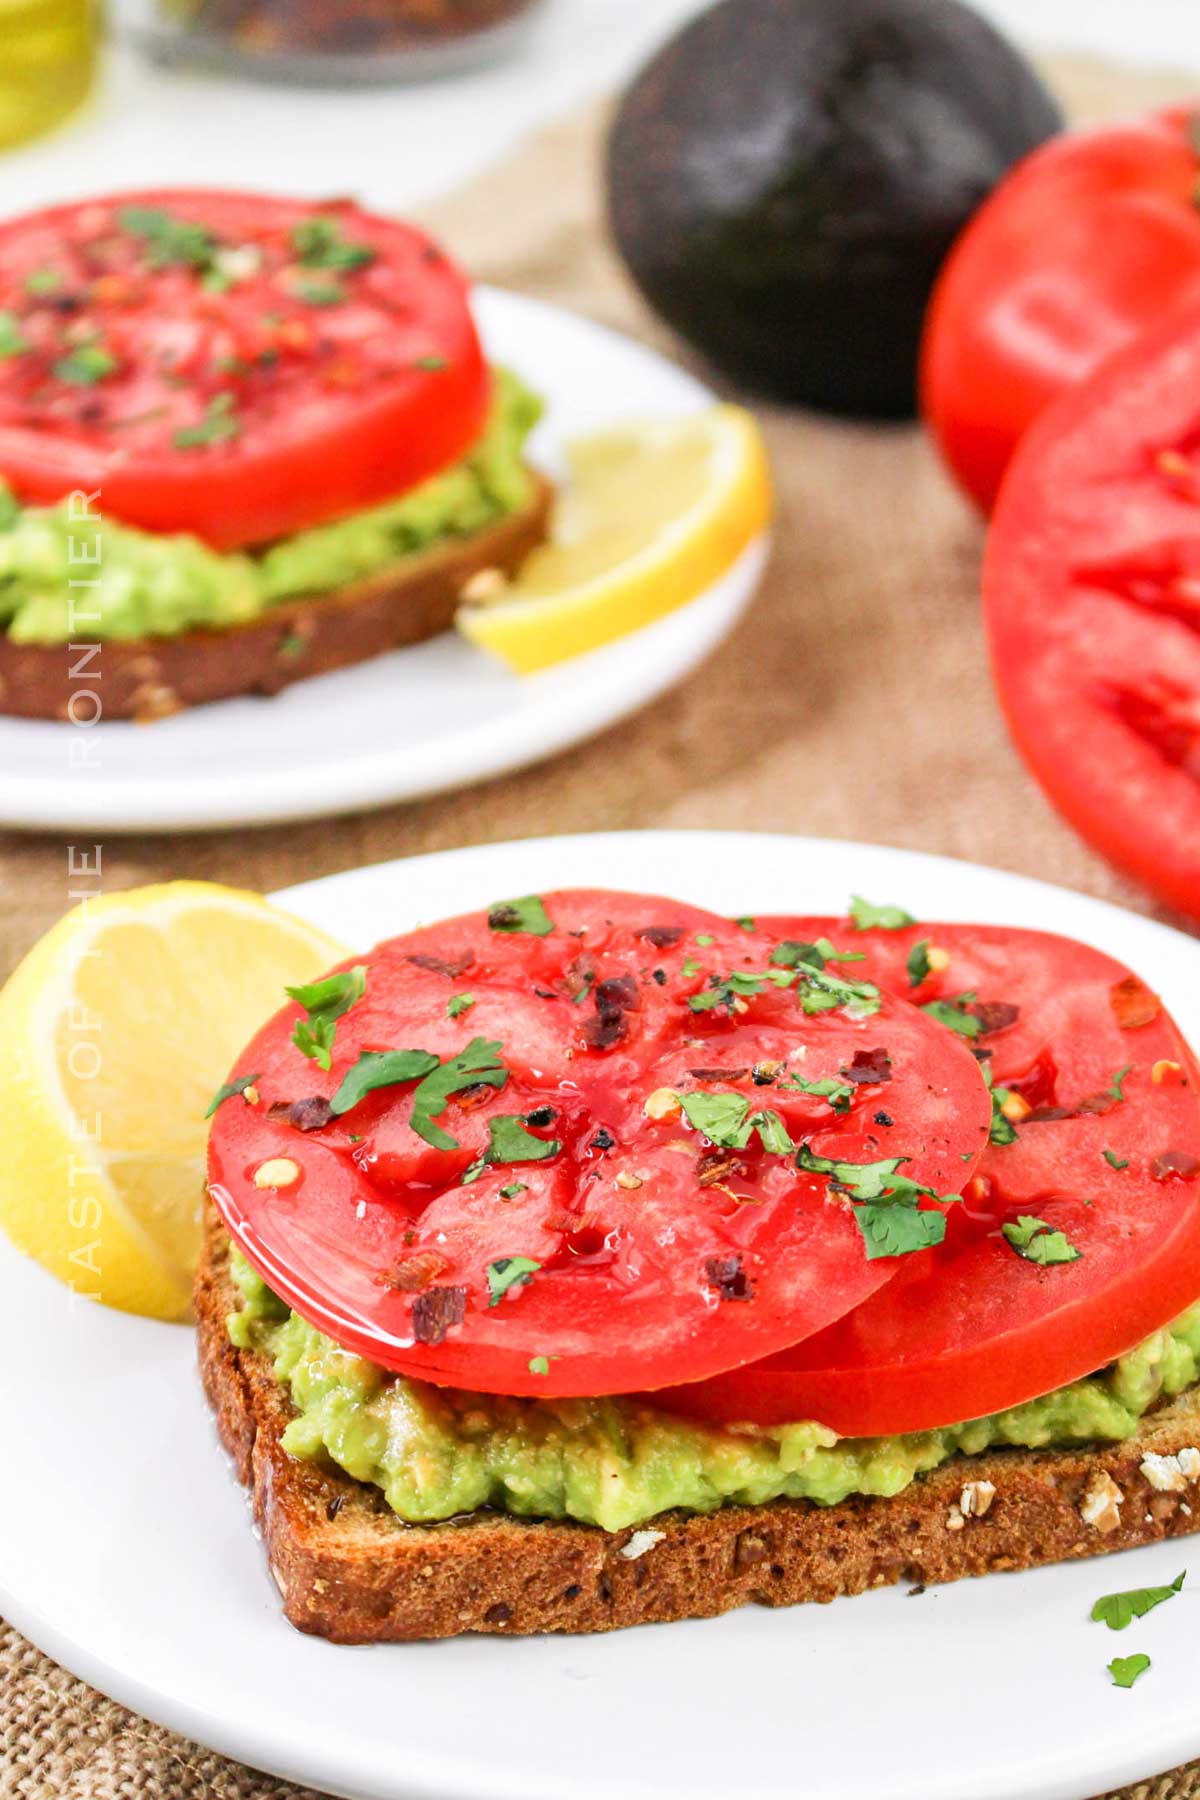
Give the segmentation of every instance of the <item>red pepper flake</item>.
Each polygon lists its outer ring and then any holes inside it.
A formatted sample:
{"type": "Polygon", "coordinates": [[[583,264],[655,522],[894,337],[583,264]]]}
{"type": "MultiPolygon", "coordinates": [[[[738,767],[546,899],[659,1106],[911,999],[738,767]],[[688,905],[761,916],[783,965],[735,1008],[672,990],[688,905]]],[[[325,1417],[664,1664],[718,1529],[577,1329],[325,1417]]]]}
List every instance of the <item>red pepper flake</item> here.
{"type": "Polygon", "coordinates": [[[980,1022],[980,1035],[990,1035],[1011,1027],[1019,1019],[1020,1009],[1015,1004],[1004,1002],[972,1002],[966,1004],[963,1010],[980,1022]]]}
{"type": "Polygon", "coordinates": [[[268,1118],[283,1119],[294,1128],[306,1132],[321,1129],[329,1124],[334,1115],[330,1101],[322,1096],[313,1096],[290,1102],[274,1102],[268,1110],[268,1118]]]}
{"type": "Polygon", "coordinates": [[[697,1178],[701,1186],[707,1186],[747,1175],[747,1164],[731,1150],[720,1148],[713,1148],[701,1154],[697,1161],[697,1178]]]}
{"type": "Polygon", "coordinates": [[[1186,1151],[1168,1149],[1155,1158],[1150,1166],[1150,1174],[1156,1180],[1162,1182],[1173,1179],[1182,1180],[1191,1180],[1200,1175],[1200,1158],[1186,1151]]]}
{"type": "Polygon", "coordinates": [[[1131,975],[1113,984],[1110,990],[1110,1002],[1118,1027],[1123,1030],[1137,1029],[1154,1021],[1162,1013],[1161,1000],[1138,977],[1131,975]]]}
{"type": "Polygon", "coordinates": [[[586,1021],[583,1028],[584,1039],[590,1048],[601,1050],[609,1049],[625,1038],[627,1030],[625,1013],[614,1011],[596,1016],[586,1021]]]}
{"type": "Polygon", "coordinates": [[[584,1024],[583,1033],[586,1043],[593,1049],[608,1049],[624,1039],[627,1033],[626,1012],[640,1009],[640,993],[636,979],[627,975],[607,979],[597,984],[592,993],[597,1015],[584,1024]]]}
{"type": "Polygon", "coordinates": [[[381,1284],[399,1292],[419,1293],[427,1288],[450,1266],[447,1258],[441,1252],[432,1249],[417,1252],[400,1260],[380,1278],[381,1284]]]}
{"type": "Polygon", "coordinates": [[[1086,1116],[1102,1116],[1121,1103],[1121,1096],[1110,1090],[1083,1097],[1072,1106],[1062,1105],[1047,1105],[1033,1108],[1021,1122],[1027,1124],[1058,1121],[1086,1116]]]}
{"type": "Polygon", "coordinates": [[[631,974],[607,979],[599,983],[595,990],[595,1004],[598,1012],[641,1010],[641,997],[636,979],[631,974]]]}
{"type": "Polygon", "coordinates": [[[429,954],[417,953],[409,954],[406,959],[410,963],[426,971],[441,974],[453,979],[462,975],[473,965],[474,957],[472,952],[468,950],[454,960],[448,960],[429,954]]]}
{"type": "Polygon", "coordinates": [[[850,1063],[839,1071],[844,1079],[856,1084],[882,1084],[892,1080],[891,1060],[886,1048],[880,1047],[875,1049],[856,1051],[850,1063]]]}
{"type": "Polygon", "coordinates": [[[412,1323],[414,1337],[418,1342],[433,1345],[441,1344],[450,1329],[461,1324],[465,1316],[468,1289],[464,1286],[434,1286],[418,1294],[412,1304],[412,1323]]]}
{"type": "Polygon", "coordinates": [[[741,1256],[736,1253],[728,1256],[706,1258],[704,1269],[706,1281],[717,1290],[721,1301],[748,1301],[753,1297],[754,1287],[743,1268],[741,1256]]]}

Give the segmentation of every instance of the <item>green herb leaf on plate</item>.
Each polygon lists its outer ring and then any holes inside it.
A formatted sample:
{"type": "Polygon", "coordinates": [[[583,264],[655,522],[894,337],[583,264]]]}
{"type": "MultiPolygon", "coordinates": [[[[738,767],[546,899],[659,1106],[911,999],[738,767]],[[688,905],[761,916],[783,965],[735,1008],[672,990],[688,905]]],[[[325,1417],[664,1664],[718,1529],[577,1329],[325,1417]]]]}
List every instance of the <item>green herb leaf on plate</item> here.
{"type": "Polygon", "coordinates": [[[1135,1618],[1140,1618],[1180,1593],[1187,1575],[1185,1569],[1168,1585],[1121,1591],[1101,1596],[1095,1603],[1089,1615],[1092,1621],[1105,1623],[1111,1631],[1125,1630],[1135,1618]]]}

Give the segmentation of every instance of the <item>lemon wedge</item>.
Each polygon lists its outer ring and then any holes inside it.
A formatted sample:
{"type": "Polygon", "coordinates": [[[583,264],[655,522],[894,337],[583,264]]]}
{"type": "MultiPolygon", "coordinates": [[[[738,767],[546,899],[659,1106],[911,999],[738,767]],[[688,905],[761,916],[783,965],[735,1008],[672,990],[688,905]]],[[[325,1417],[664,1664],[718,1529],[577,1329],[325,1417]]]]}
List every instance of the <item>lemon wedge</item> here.
{"type": "Polygon", "coordinates": [[[99,897],[73,910],[34,947],[0,992],[0,1114],[4,1121],[4,1154],[0,1162],[0,1222],[16,1245],[81,1294],[122,1310],[168,1320],[186,1316],[202,1225],[206,1109],[240,1051],[258,1026],[285,1002],[284,985],[305,981],[346,955],[338,943],[255,894],[201,882],[176,882],[99,897]]]}
{"type": "Polygon", "coordinates": [[[684,418],[630,423],[577,440],[568,450],[570,478],[558,502],[550,541],[533,552],[511,582],[497,575],[469,586],[455,621],[461,634],[520,673],[530,673],[600,646],[636,630],[693,599],[720,577],[768,523],[772,505],[770,474],[761,434],[751,414],[736,406],[718,405],[684,418]]]}

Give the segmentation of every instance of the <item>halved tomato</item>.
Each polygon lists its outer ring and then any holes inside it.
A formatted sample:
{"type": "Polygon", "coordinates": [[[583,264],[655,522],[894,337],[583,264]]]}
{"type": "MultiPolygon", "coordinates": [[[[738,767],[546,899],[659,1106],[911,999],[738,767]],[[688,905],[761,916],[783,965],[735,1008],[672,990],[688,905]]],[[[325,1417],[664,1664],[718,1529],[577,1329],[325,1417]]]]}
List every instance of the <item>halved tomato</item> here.
{"type": "Polygon", "coordinates": [[[91,496],[91,510],[154,532],[189,531],[219,549],[259,544],[394,497],[460,457],[482,430],[491,386],[459,271],[422,232],[341,201],[310,203],[244,193],[181,189],[127,193],[47,209],[0,224],[0,477],[24,501],[50,503],[76,491],[91,496]]]}
{"type": "Polygon", "coordinates": [[[1084,838],[1172,906],[1200,920],[1200,305],[1113,358],[1091,380],[1058,403],[1035,428],[1014,459],[989,536],[984,578],[984,600],[997,690],[1016,744],[1049,797],[1084,838]]]}
{"type": "Polygon", "coordinates": [[[344,1346],[423,1379],[505,1394],[598,1395],[698,1378],[766,1354],[836,1319],[895,1275],[894,1234],[935,1241],[949,1200],[979,1161],[992,1107],[977,1065],[958,1038],[814,945],[790,944],[667,899],[575,891],[523,898],[382,944],[270,1020],[237,1062],[234,1091],[216,1110],[210,1150],[211,1191],[237,1244],[279,1295],[344,1346]]]}
{"type": "Polygon", "coordinates": [[[1192,1054],[1159,1000],[1125,967],[1096,949],[1048,934],[993,926],[936,925],[861,932],[830,919],[774,920],[774,928],[798,936],[828,935],[839,947],[861,947],[869,976],[890,992],[910,996],[985,1061],[997,1096],[996,1137],[951,1219],[943,1246],[904,1258],[894,1280],[831,1327],[771,1358],[669,1396],[672,1407],[707,1418],[775,1423],[814,1417],[847,1437],[917,1431],[1001,1411],[1091,1373],[1165,1324],[1200,1297],[1200,1103],[1192,1054]]]}
{"type": "Polygon", "coordinates": [[[1059,135],[1024,158],[982,205],[957,239],[938,279],[928,311],[921,355],[922,409],[949,467],[980,506],[990,509],[1010,458],[1025,431],[1050,402],[1088,376],[1104,358],[1200,292],[1200,113],[1192,106],[1059,135]]]}

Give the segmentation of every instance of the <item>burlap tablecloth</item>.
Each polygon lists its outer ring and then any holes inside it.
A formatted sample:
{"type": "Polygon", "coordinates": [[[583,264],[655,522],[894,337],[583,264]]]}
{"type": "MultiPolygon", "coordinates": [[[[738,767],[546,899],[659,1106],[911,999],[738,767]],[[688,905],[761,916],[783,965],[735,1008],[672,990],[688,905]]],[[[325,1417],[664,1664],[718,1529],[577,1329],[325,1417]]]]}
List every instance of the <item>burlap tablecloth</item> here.
{"type": "MultiPolygon", "coordinates": [[[[546,833],[652,826],[753,828],[859,838],[943,852],[1049,878],[1151,912],[1151,903],[1104,866],[1052,813],[1009,748],[988,682],[976,597],[981,531],[915,428],[873,428],[762,408],[781,500],[775,560],[757,603],[736,632],[685,685],[634,719],[554,762],[456,795],[349,819],[214,836],[112,838],[103,845],[103,884],[109,889],[186,874],[266,888],[402,854],[546,833]]],[[[0,1795],[43,1800],[298,1800],[298,1791],[225,1761],[133,1716],[62,1671],[0,1622],[0,1795]]],[[[673,349],[621,274],[603,239],[596,173],[602,116],[599,111],[544,133],[470,189],[433,209],[430,222],[480,278],[536,294],[673,349]]],[[[0,842],[0,976],[68,905],[67,843],[55,838],[9,835],[0,842]]],[[[1102,117],[1185,93],[1185,80],[1069,61],[1050,68],[1076,117],[1102,117]]],[[[1128,1790],[1121,1800],[1200,1800],[1200,1763],[1128,1790]]]]}

